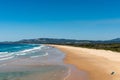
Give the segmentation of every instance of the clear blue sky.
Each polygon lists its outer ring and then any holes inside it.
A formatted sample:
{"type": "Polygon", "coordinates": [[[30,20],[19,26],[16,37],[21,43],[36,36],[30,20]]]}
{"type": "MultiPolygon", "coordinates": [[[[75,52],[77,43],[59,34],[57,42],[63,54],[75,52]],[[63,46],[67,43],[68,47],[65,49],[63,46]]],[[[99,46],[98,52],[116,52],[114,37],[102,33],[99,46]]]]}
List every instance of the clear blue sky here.
{"type": "Polygon", "coordinates": [[[43,37],[44,38],[64,38],[88,40],[105,40],[120,37],[120,0],[0,0],[0,41],[7,41],[24,39],[35,38],[43,37]]]}

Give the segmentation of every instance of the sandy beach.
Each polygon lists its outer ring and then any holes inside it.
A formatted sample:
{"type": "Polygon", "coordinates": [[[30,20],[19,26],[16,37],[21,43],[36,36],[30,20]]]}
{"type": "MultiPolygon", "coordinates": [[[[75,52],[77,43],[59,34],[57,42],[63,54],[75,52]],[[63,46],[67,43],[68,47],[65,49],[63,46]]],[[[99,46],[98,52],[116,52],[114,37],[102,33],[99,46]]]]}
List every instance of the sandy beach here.
{"type": "MultiPolygon", "coordinates": [[[[119,52],[115,52],[104,50],[89,49],[85,48],[73,47],[69,46],[53,45],[52,46],[57,48],[64,52],[66,55],[65,59],[64,60],[65,63],[74,65],[75,66],[80,70],[87,72],[88,76],[89,76],[89,80],[120,80],[120,54],[119,52]]],[[[78,79],[74,77],[74,80],[78,79]]],[[[69,76],[68,79],[66,80],[69,80],[69,76]]],[[[76,75],[75,73],[74,75],[76,75]]]]}

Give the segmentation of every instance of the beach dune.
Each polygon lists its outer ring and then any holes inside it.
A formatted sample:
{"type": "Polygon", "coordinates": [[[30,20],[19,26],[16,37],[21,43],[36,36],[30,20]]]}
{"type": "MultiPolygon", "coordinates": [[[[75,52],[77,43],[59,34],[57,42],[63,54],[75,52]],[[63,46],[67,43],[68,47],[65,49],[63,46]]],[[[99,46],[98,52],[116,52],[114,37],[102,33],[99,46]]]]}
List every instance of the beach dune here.
{"type": "MultiPolygon", "coordinates": [[[[74,65],[75,66],[80,70],[87,72],[89,77],[89,80],[120,80],[120,54],[119,52],[115,52],[104,50],[89,49],[85,48],[73,47],[69,46],[53,45],[52,46],[57,48],[64,52],[66,55],[65,59],[64,60],[65,63],[74,65]]],[[[75,78],[74,80],[76,80],[75,78]]]]}

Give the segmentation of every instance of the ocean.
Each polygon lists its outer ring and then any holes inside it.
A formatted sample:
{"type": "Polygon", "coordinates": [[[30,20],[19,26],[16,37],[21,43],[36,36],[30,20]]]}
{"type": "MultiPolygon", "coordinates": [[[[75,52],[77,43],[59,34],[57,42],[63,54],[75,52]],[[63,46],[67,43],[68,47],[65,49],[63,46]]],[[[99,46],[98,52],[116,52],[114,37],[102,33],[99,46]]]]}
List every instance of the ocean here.
{"type": "Polygon", "coordinates": [[[75,80],[87,80],[86,78],[82,79],[80,78],[84,77],[84,72],[81,72],[74,67],[73,65],[69,65],[64,63],[63,60],[65,56],[65,54],[63,54],[63,52],[53,47],[40,44],[0,44],[0,80],[68,80],[68,79],[67,78],[72,75],[76,74],[78,75],[74,76],[72,76],[69,80],[73,80],[74,77],[75,77],[79,78],[75,80]]]}
{"type": "Polygon", "coordinates": [[[69,71],[68,67],[63,63],[64,54],[60,51],[55,48],[52,47],[39,44],[0,44],[0,80],[64,80],[65,76],[67,76],[69,71]]]}
{"type": "Polygon", "coordinates": [[[27,58],[28,57],[32,57],[43,56],[47,54],[45,53],[40,51],[43,46],[42,45],[32,44],[0,44],[0,61],[11,60],[9,59],[18,58],[22,57],[20,58],[25,57],[27,58]]]}

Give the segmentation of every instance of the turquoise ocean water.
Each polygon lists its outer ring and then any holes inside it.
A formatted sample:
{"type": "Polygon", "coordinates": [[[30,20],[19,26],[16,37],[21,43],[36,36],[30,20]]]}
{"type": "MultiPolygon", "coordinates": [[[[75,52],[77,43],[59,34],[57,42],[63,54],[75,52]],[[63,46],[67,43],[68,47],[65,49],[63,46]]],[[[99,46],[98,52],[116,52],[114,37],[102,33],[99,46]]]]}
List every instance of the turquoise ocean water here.
{"type": "Polygon", "coordinates": [[[31,57],[38,56],[42,55],[41,56],[46,54],[44,52],[40,52],[40,51],[43,46],[42,45],[30,44],[0,44],[0,61],[9,60],[14,58],[25,57],[31,57]],[[38,52],[40,53],[37,53],[38,52]],[[33,54],[34,53],[36,54],[33,54]]]}

